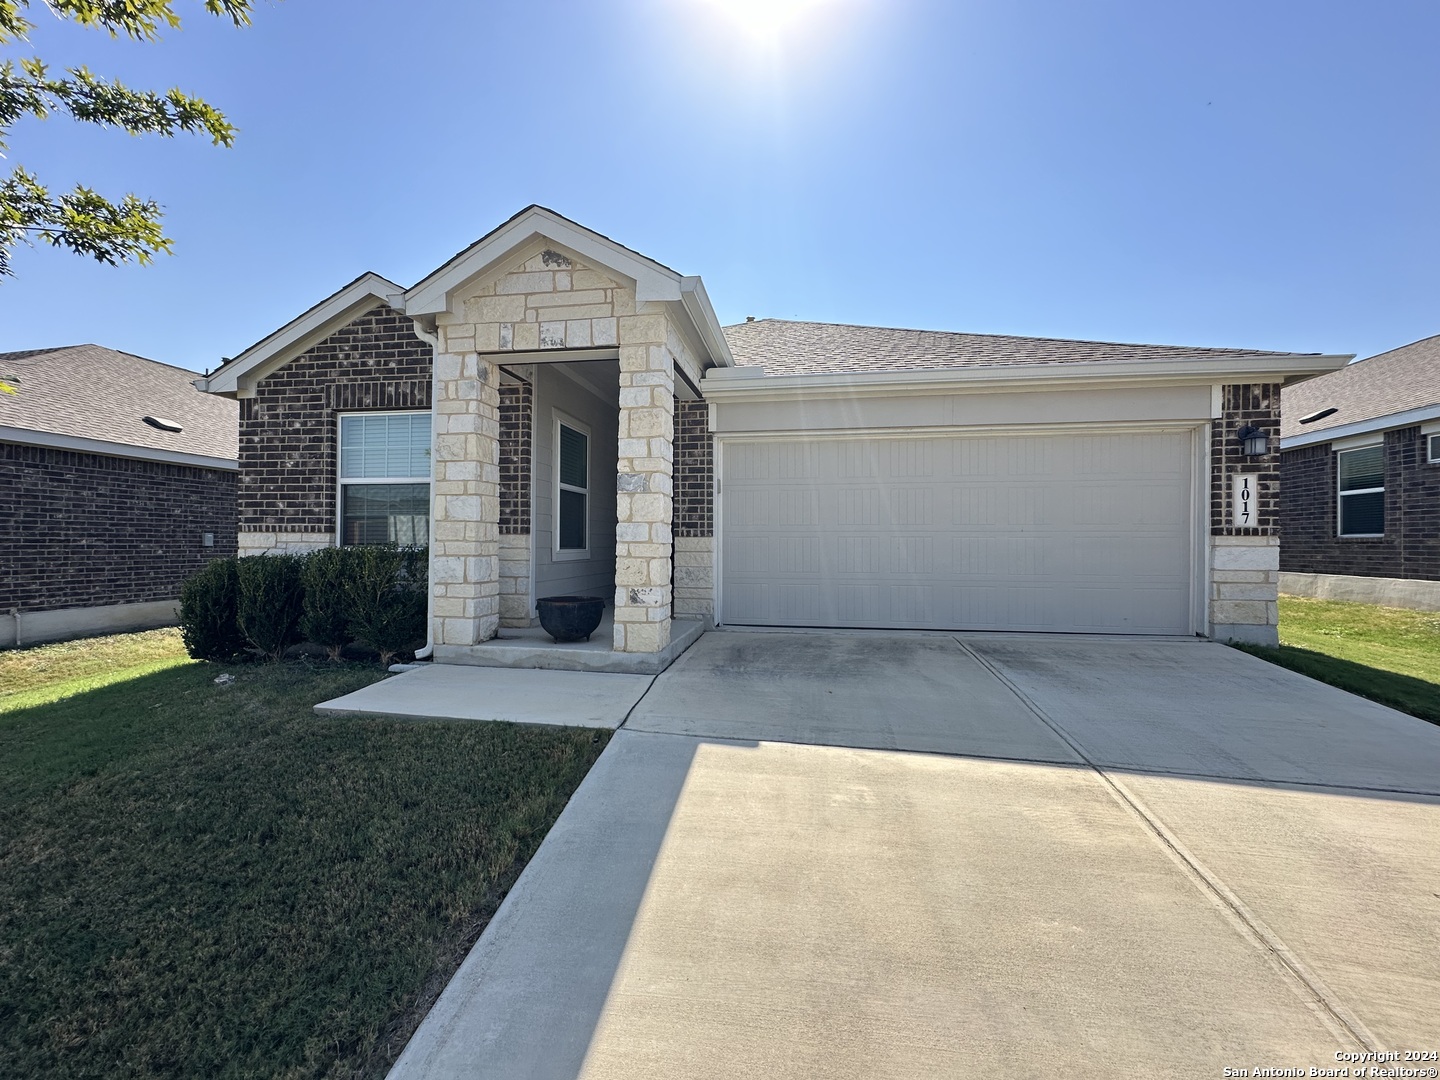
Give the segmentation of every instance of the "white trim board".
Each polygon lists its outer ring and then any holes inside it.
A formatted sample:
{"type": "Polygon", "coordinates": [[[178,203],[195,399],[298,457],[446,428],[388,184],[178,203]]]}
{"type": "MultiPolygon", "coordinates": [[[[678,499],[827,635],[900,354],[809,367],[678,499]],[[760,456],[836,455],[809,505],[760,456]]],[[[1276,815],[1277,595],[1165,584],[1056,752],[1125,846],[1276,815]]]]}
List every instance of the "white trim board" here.
{"type": "Polygon", "coordinates": [[[1436,404],[1316,431],[1289,436],[1280,440],[1281,451],[1342,440],[1348,437],[1424,424],[1428,421],[1440,421],[1440,404],[1436,404]]]}
{"type": "Polygon", "coordinates": [[[0,441],[97,455],[158,462],[234,472],[239,470],[238,460],[212,457],[47,432],[0,426],[0,441]]]}

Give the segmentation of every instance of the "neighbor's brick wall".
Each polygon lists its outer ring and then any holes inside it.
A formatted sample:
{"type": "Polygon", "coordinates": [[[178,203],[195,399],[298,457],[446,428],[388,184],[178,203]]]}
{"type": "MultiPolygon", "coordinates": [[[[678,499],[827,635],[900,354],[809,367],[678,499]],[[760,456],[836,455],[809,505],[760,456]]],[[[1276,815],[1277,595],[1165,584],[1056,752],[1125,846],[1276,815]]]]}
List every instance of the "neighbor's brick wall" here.
{"type": "Polygon", "coordinates": [[[1440,580],[1440,464],[1426,463],[1426,440],[1417,426],[1385,433],[1385,536],[1374,538],[1342,538],[1338,536],[1336,455],[1329,443],[1286,451],[1282,456],[1282,517],[1281,570],[1287,572],[1440,580]]]}
{"type": "Polygon", "coordinates": [[[1238,384],[1222,387],[1222,415],[1212,423],[1211,470],[1211,533],[1215,536],[1238,536],[1269,537],[1279,535],[1280,499],[1279,442],[1281,397],[1279,384],[1238,384]],[[1230,493],[1230,475],[1244,472],[1259,473],[1255,528],[1233,527],[1230,493]],[[1235,434],[1246,425],[1258,426],[1269,435],[1269,453],[1259,458],[1247,458],[1235,434]]]}
{"type": "Polygon", "coordinates": [[[432,346],[415,336],[411,319],[381,303],[257,384],[255,397],[240,401],[239,489],[238,504],[240,529],[259,532],[334,532],[336,517],[338,411],[430,409],[432,346]]]}
{"type": "Polygon", "coordinates": [[[713,536],[713,443],[708,427],[708,404],[703,401],[683,401],[677,398],[675,402],[674,473],[674,536],[688,538],[713,536]]]}
{"type": "Polygon", "coordinates": [[[178,598],[180,583],[214,558],[236,554],[236,477],[230,472],[0,442],[0,612],[31,611],[162,601],[178,598]],[[203,532],[215,533],[215,547],[201,547],[203,532]]]}
{"type": "Polygon", "coordinates": [[[499,486],[500,514],[499,531],[501,535],[528,535],[531,531],[531,474],[533,427],[533,385],[527,382],[515,384],[502,384],[500,388],[499,421],[499,486]]]}

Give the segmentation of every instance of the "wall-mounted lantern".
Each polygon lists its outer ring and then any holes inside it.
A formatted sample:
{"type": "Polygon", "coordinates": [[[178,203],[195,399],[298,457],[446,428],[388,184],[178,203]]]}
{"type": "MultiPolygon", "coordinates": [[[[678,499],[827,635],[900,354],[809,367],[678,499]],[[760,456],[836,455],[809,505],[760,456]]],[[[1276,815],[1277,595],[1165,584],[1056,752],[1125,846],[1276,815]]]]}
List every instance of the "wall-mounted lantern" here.
{"type": "Polygon", "coordinates": [[[1246,425],[1239,430],[1236,435],[1237,440],[1242,443],[1244,456],[1255,457],[1266,455],[1268,448],[1268,436],[1263,430],[1253,425],[1246,425]]]}

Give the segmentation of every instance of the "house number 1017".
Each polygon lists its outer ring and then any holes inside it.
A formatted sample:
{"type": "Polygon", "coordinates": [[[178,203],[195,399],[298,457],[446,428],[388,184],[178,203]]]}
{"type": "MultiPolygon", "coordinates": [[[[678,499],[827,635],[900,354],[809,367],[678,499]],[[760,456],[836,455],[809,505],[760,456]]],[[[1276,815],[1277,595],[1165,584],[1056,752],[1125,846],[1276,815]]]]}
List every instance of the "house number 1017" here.
{"type": "Polygon", "coordinates": [[[1250,473],[1232,474],[1232,490],[1233,526],[1239,528],[1256,527],[1258,506],[1258,474],[1250,473]]]}

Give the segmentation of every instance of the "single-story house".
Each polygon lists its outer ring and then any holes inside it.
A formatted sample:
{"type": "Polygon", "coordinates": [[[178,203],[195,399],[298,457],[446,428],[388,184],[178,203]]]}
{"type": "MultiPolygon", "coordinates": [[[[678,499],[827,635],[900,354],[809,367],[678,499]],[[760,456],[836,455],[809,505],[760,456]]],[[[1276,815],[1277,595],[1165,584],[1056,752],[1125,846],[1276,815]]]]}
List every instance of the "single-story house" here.
{"type": "Polygon", "coordinates": [[[1440,336],[1434,336],[1351,364],[1334,372],[1284,389],[1282,396],[1281,474],[1282,592],[1440,611],[1440,336]]]}
{"type": "Polygon", "coordinates": [[[366,273],[196,383],[240,402],[240,551],[257,552],[379,540],[431,542],[433,656],[474,663],[495,634],[531,624],[539,596],[586,593],[613,597],[613,652],[666,659],[694,624],[1179,634],[1274,642],[1277,619],[1280,386],[1337,368],[1349,358],[1246,350],[1101,343],[754,319],[722,329],[702,283],[549,210],[530,206],[408,288],[366,273]]]}
{"type": "Polygon", "coordinates": [[[95,344],[0,353],[0,379],[17,392],[0,394],[0,647],[173,624],[180,583],[215,556],[235,554],[236,404],[195,390],[195,373],[95,344]]]}

